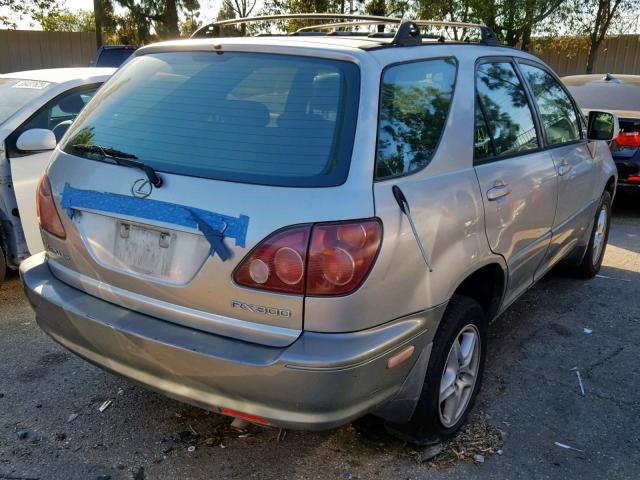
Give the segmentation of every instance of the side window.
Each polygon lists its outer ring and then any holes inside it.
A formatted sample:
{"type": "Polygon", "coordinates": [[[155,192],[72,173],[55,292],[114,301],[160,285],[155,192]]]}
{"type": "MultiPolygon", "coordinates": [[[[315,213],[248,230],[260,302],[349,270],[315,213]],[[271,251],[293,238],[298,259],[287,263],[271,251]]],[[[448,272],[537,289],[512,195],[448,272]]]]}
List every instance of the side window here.
{"type": "Polygon", "coordinates": [[[548,145],[556,145],[581,139],[581,126],[573,104],[570,98],[552,75],[542,69],[526,64],[521,64],[520,67],[531,87],[539,110],[546,139],[548,145]]]}
{"type": "Polygon", "coordinates": [[[87,90],[76,90],[63,96],[48,104],[19,129],[23,131],[34,128],[42,128],[52,130],[58,142],[59,141],[85,105],[90,100],[97,90],[97,86],[87,90]]]}
{"type": "Polygon", "coordinates": [[[515,154],[537,148],[539,145],[532,113],[528,103],[526,92],[510,62],[496,62],[494,63],[484,63],[478,66],[476,73],[476,90],[477,94],[476,109],[475,144],[475,158],[478,159],[515,154]]]}
{"type": "Polygon", "coordinates": [[[406,174],[419,170],[427,165],[435,152],[445,124],[453,93],[458,63],[453,59],[436,59],[432,60],[398,65],[386,69],[382,81],[378,134],[376,170],[376,179],[383,179],[406,174]]]}

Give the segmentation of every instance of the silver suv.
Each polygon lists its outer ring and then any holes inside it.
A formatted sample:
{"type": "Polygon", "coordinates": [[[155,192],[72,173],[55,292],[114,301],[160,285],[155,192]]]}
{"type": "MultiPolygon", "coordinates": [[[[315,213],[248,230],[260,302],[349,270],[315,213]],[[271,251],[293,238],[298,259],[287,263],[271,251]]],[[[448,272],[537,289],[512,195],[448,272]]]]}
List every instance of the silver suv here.
{"type": "Polygon", "coordinates": [[[453,434],[463,422],[481,385],[489,323],[562,259],[571,264],[582,277],[592,277],[599,271],[606,244],[617,173],[606,143],[616,133],[613,115],[594,111],[587,122],[553,72],[533,55],[497,45],[491,31],[481,26],[479,41],[450,41],[420,33],[431,23],[345,16],[351,22],[316,25],[291,35],[211,39],[222,24],[207,26],[193,39],[141,47],[95,96],[62,141],[38,189],[39,218],[47,252],[30,258],[20,271],[40,327],[64,347],[95,364],[191,404],[266,425],[302,429],[329,429],[370,413],[383,418],[392,432],[417,443],[453,434]],[[395,34],[343,30],[357,23],[394,26],[395,34]]]}

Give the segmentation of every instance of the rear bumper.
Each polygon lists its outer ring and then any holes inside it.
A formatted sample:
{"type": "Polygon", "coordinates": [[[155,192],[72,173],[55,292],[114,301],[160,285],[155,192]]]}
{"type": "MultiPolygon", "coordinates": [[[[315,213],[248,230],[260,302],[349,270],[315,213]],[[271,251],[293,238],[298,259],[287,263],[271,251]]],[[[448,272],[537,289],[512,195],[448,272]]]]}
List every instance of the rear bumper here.
{"type": "Polygon", "coordinates": [[[629,176],[640,176],[640,149],[638,149],[633,156],[618,157],[614,152],[613,158],[618,172],[617,190],[626,193],[640,193],[640,182],[627,180],[629,176]]]}
{"type": "Polygon", "coordinates": [[[50,271],[44,254],[39,254],[22,263],[20,271],[26,293],[35,311],[38,325],[61,345],[96,365],[129,378],[176,399],[208,409],[223,407],[261,417],[278,427],[312,430],[330,428],[346,423],[388,403],[397,394],[422,350],[428,348],[444,310],[444,306],[397,320],[373,329],[351,333],[333,334],[306,332],[287,348],[274,348],[228,338],[170,323],[111,304],[73,288],[55,278],[50,271]],[[415,346],[416,354],[393,370],[386,368],[388,359],[409,345],[415,346]]]}
{"type": "Polygon", "coordinates": [[[640,194],[640,182],[630,182],[624,179],[619,179],[617,185],[616,190],[617,192],[635,194],[640,194]]]}

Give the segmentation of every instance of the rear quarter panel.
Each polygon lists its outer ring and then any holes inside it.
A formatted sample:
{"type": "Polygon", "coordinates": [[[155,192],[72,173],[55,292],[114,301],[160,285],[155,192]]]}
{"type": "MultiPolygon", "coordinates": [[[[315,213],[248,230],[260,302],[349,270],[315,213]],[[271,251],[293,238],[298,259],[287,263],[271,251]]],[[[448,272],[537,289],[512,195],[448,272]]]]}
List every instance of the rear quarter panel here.
{"type": "MultiPolygon", "coordinates": [[[[316,331],[342,331],[363,329],[447,302],[455,290],[466,277],[481,267],[496,262],[506,273],[506,267],[502,257],[492,254],[488,246],[484,226],[484,211],[478,183],[472,163],[474,90],[474,64],[476,56],[474,49],[466,48],[426,46],[409,49],[379,51],[387,63],[433,57],[455,56],[459,63],[456,87],[446,126],[436,154],[429,165],[421,171],[404,177],[373,183],[376,216],[383,221],[384,230],[381,250],[375,266],[362,288],[349,296],[334,298],[307,298],[305,306],[305,329],[316,331]],[[432,263],[433,272],[428,272],[406,218],[399,209],[390,189],[395,183],[401,187],[411,206],[411,211],[420,236],[432,263]]],[[[380,71],[374,79],[377,85],[375,100],[368,123],[374,125],[373,130],[377,130],[378,92],[380,85],[380,71]]],[[[368,137],[371,143],[370,156],[370,178],[374,178],[375,138],[368,137]]]]}

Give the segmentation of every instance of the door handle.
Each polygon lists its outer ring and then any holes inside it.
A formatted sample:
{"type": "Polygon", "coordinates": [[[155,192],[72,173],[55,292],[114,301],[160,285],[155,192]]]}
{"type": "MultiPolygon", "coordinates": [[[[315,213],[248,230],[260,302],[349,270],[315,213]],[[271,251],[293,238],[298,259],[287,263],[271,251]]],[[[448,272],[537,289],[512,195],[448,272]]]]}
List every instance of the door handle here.
{"type": "Polygon", "coordinates": [[[487,199],[490,201],[494,201],[511,193],[511,187],[506,184],[500,184],[502,185],[497,185],[487,191],[487,199]]]}
{"type": "Polygon", "coordinates": [[[558,170],[558,174],[559,176],[563,176],[570,172],[572,169],[572,165],[564,161],[559,165],[558,170]]]}

